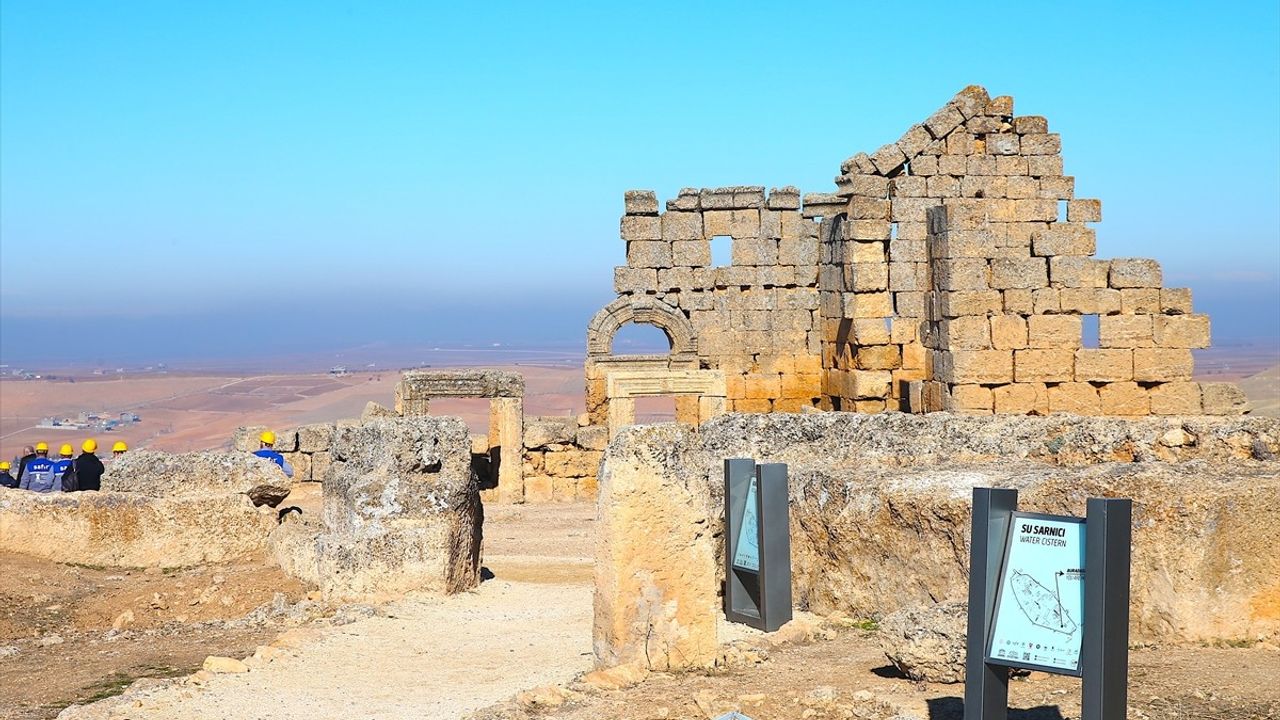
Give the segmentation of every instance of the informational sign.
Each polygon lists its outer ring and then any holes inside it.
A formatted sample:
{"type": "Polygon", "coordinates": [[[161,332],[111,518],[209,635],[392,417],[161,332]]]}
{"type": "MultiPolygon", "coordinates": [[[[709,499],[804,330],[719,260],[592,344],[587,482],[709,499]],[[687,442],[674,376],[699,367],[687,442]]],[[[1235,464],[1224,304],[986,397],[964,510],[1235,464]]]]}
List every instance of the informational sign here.
{"type": "Polygon", "coordinates": [[[1085,598],[1085,519],[1014,512],[999,582],[992,630],[987,650],[987,661],[1007,666],[1079,675],[1083,633],[1085,598]]]}
{"type": "Polygon", "coordinates": [[[735,551],[733,564],[737,568],[754,572],[758,572],[760,567],[758,539],[759,540],[757,487],[759,480],[754,478],[749,483],[741,521],[738,525],[739,531],[735,551]]]}

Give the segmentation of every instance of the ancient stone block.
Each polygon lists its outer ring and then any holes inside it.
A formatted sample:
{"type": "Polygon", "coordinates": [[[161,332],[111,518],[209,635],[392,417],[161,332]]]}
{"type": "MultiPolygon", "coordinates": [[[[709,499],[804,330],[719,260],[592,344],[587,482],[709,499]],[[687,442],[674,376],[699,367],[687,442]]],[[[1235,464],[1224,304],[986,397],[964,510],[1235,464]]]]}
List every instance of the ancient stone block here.
{"type": "Polygon", "coordinates": [[[1098,315],[1108,315],[1120,312],[1120,291],[1107,288],[1063,288],[1052,292],[1057,293],[1058,303],[1058,308],[1061,312],[1098,315]]]}
{"type": "Polygon", "coordinates": [[[1082,415],[1101,415],[1101,403],[1097,389],[1089,383],[1065,382],[1060,384],[1048,387],[1049,404],[1050,412],[1055,413],[1061,412],[1082,415]]]}
{"type": "Polygon", "coordinates": [[[1033,176],[1042,177],[1061,176],[1063,173],[1063,161],[1061,155],[1045,155],[1043,156],[1031,156],[1027,157],[1028,165],[1028,173],[1033,176]]]}
{"type": "Polygon", "coordinates": [[[1236,384],[1224,382],[1212,382],[1210,383],[1200,383],[1202,399],[1202,409],[1205,415],[1240,415],[1248,411],[1250,406],[1247,396],[1236,384]]]}
{"type": "Polygon", "coordinates": [[[1134,380],[1141,382],[1165,382],[1181,380],[1190,380],[1193,372],[1193,357],[1190,349],[1148,348],[1135,348],[1134,353],[1134,380]]]}
{"type": "Polygon", "coordinates": [[[950,367],[943,369],[940,375],[935,367],[935,376],[939,381],[955,384],[995,384],[1011,382],[1014,378],[1014,368],[1013,353],[1007,351],[989,350],[957,350],[950,353],[950,367]]]}
{"type": "Polygon", "coordinates": [[[401,419],[375,419],[359,425],[339,427],[334,439],[334,468],[324,487],[324,534],[317,539],[319,574],[326,599],[343,600],[387,597],[411,590],[451,594],[474,587],[479,583],[480,507],[477,482],[473,476],[467,427],[457,417],[422,417],[401,419]]]}
{"type": "Polygon", "coordinates": [[[530,449],[544,448],[550,445],[573,443],[575,436],[578,432],[576,418],[570,417],[528,417],[524,419],[523,448],[530,449]]]}
{"type": "Polygon", "coordinates": [[[1013,120],[1014,131],[1020,135],[1035,135],[1048,133],[1048,123],[1046,117],[1030,115],[1015,117],[1013,120]]]}
{"type": "Polygon", "coordinates": [[[1112,259],[1110,271],[1109,283],[1112,288],[1160,288],[1162,281],[1162,275],[1160,266],[1155,260],[1131,258],[1112,259]]]}
{"type": "Polygon", "coordinates": [[[1093,230],[1079,225],[1069,225],[1053,222],[1045,231],[1033,234],[1032,241],[1033,253],[1038,256],[1049,256],[1068,255],[1087,256],[1096,253],[1096,236],[1093,230]]]}
{"type": "Polygon", "coordinates": [[[991,389],[978,385],[957,385],[951,388],[950,394],[951,402],[950,409],[954,411],[987,414],[991,413],[993,408],[993,397],[991,389]]]}
{"type": "Polygon", "coordinates": [[[911,161],[911,172],[916,175],[926,177],[938,174],[938,161],[937,157],[931,154],[923,154],[918,156],[911,161]]]}
{"type": "Polygon", "coordinates": [[[1028,346],[1032,348],[1075,348],[1080,346],[1082,335],[1082,322],[1080,317],[1075,315],[1034,315],[1027,318],[1028,330],[1028,346]]]}
{"type": "Polygon", "coordinates": [[[1128,381],[1133,378],[1133,368],[1132,351],[1125,349],[1097,349],[1087,348],[1075,350],[1075,369],[1074,380],[1082,382],[1107,382],[1128,381]]]}
{"type": "Polygon", "coordinates": [[[998,350],[1015,350],[1027,347],[1028,338],[1027,320],[1019,315],[1007,314],[1003,315],[994,315],[989,318],[991,347],[998,350]]]}
{"type": "Polygon", "coordinates": [[[1101,407],[1101,414],[1111,416],[1142,416],[1150,414],[1150,397],[1148,391],[1134,382],[1110,382],[1099,388],[1099,392],[1101,407]]]}
{"type": "Polygon", "coordinates": [[[939,262],[934,265],[933,281],[936,289],[952,291],[963,290],[987,290],[992,286],[988,261],[983,258],[956,258],[943,262],[939,262]]]}
{"type": "Polygon", "coordinates": [[[778,260],[782,265],[800,266],[809,266],[818,264],[819,250],[817,238],[797,238],[779,240],[777,247],[778,260]]]}
{"type": "Polygon", "coordinates": [[[1073,380],[1074,376],[1073,368],[1074,354],[1070,349],[1024,349],[1014,351],[1014,378],[1016,382],[1064,382],[1073,380]]]}
{"type": "Polygon", "coordinates": [[[1004,134],[989,134],[986,138],[986,142],[987,152],[993,155],[1006,155],[1011,156],[1019,154],[1020,150],[1019,136],[1017,134],[1008,133],[1004,134]]]}
{"type": "Polygon", "coordinates": [[[890,143],[883,146],[871,156],[872,163],[880,174],[888,174],[900,167],[906,162],[907,158],[901,148],[895,143],[890,143]]]}
{"type": "Polygon", "coordinates": [[[901,365],[900,347],[896,345],[877,345],[858,348],[856,359],[856,365],[858,369],[871,370],[877,370],[896,369],[901,365]]]}
{"type": "Polygon", "coordinates": [[[524,477],[524,498],[527,503],[547,503],[552,502],[554,495],[554,479],[548,476],[533,475],[524,477]]]}
{"type": "Polygon", "coordinates": [[[940,310],[945,317],[957,317],[969,315],[985,315],[998,313],[1002,312],[1002,300],[1001,293],[997,290],[980,290],[968,291],[962,290],[942,293],[941,306],[940,310]]]}
{"type": "Polygon", "coordinates": [[[657,270],[653,268],[632,268],[624,266],[619,266],[614,269],[614,289],[619,294],[628,294],[643,293],[657,289],[657,270]]]}
{"type": "Polygon", "coordinates": [[[1040,179],[1040,189],[1036,196],[1041,199],[1064,200],[1070,200],[1074,195],[1074,177],[1068,176],[1054,176],[1040,179]]]}
{"type": "Polygon", "coordinates": [[[853,384],[853,397],[859,399],[866,399],[885,398],[891,396],[892,378],[892,373],[884,370],[855,370],[851,373],[853,384]]]}
{"type": "Polygon", "coordinates": [[[112,461],[101,481],[102,492],[129,492],[148,497],[178,497],[220,495],[244,495],[256,505],[277,506],[289,493],[293,482],[273,462],[242,451],[208,451],[175,454],[151,450],[133,450],[112,461]]]}
{"type": "Polygon", "coordinates": [[[697,240],[677,241],[671,243],[672,262],[674,266],[702,267],[711,266],[711,255],[710,242],[702,239],[697,240]]]}
{"type": "Polygon", "coordinates": [[[766,238],[748,237],[735,236],[732,245],[732,261],[734,265],[756,266],[775,265],[778,261],[778,241],[766,238]]]}
{"type": "Polygon", "coordinates": [[[985,350],[991,348],[991,341],[988,317],[984,315],[960,317],[941,321],[940,328],[944,345],[949,348],[956,349],[985,350]]]}
{"type": "Polygon", "coordinates": [[[997,386],[992,390],[994,407],[994,412],[998,414],[1031,414],[1046,415],[1050,412],[1047,389],[1043,383],[1019,383],[997,386]]]}
{"type": "Polygon", "coordinates": [[[544,468],[546,473],[553,477],[567,477],[576,478],[596,474],[602,453],[595,451],[563,450],[558,452],[548,452],[544,458],[544,468]]]}
{"type": "Polygon", "coordinates": [[[1072,288],[1107,288],[1108,282],[1109,262],[1081,256],[1066,255],[1049,258],[1050,267],[1049,276],[1053,286],[1072,288]]]}
{"type": "Polygon", "coordinates": [[[894,189],[893,195],[897,197],[924,197],[928,195],[926,178],[912,175],[902,175],[892,179],[892,184],[894,189]]]}
{"type": "MultiPolygon", "coordinates": [[[[996,161],[993,156],[982,154],[968,156],[966,163],[966,176],[994,176],[996,173],[996,161]]],[[[962,194],[968,195],[968,193],[964,192],[965,184],[965,177],[962,181],[962,194]]],[[[984,197],[980,195],[976,197],[984,197]]]]}
{"type": "Polygon", "coordinates": [[[1208,315],[1194,314],[1154,316],[1154,341],[1156,346],[1175,348],[1204,348],[1210,346],[1210,324],[1208,315]]]}
{"type": "Polygon", "coordinates": [[[934,139],[922,125],[917,124],[908,129],[896,143],[908,161],[924,150],[924,148],[934,139]]]}
{"type": "Polygon", "coordinates": [[[1151,347],[1153,343],[1153,330],[1152,315],[1104,315],[1099,318],[1099,348],[1136,348],[1151,347]]]}
{"type": "Polygon", "coordinates": [[[924,126],[934,138],[943,138],[964,121],[964,116],[953,105],[946,105],[925,121],[924,126]]]}
{"type": "Polygon", "coordinates": [[[1042,258],[1027,258],[1023,259],[1003,258],[996,258],[991,261],[991,287],[1002,289],[1016,288],[1029,289],[1044,287],[1048,285],[1048,273],[1046,260],[1042,258]]]}
{"type": "Polygon", "coordinates": [[[946,154],[938,157],[938,172],[943,175],[958,176],[962,176],[966,174],[967,170],[967,156],[961,155],[946,154]]]}
{"type": "Polygon", "coordinates": [[[1190,289],[1182,288],[1162,288],[1160,292],[1161,312],[1165,314],[1184,314],[1192,312],[1192,295],[1190,289]]]}
{"type": "Polygon", "coordinates": [[[627,215],[622,217],[620,229],[622,239],[629,241],[650,240],[660,240],[662,236],[661,223],[659,216],[639,216],[627,215]]]}
{"type": "Polygon", "coordinates": [[[1061,152],[1061,145],[1060,136],[1055,133],[1028,133],[1021,135],[1021,153],[1028,156],[1039,155],[1055,155],[1061,152]]]}
{"type": "Polygon", "coordinates": [[[1101,201],[1096,199],[1076,199],[1068,201],[1067,214],[1067,220],[1070,222],[1101,222],[1101,201]]]}
{"type": "Polygon", "coordinates": [[[1121,313],[1126,314],[1156,315],[1161,313],[1160,290],[1153,288],[1127,288],[1120,291],[1121,299],[1121,313]]]}
{"type": "Polygon", "coordinates": [[[894,314],[892,295],[888,292],[872,292],[868,293],[847,293],[842,297],[844,317],[853,318],[878,318],[889,317],[894,314]]]}
{"type": "Polygon", "coordinates": [[[323,483],[328,481],[332,470],[332,452],[318,452],[310,454],[311,474],[311,481],[323,483]]]}
{"type": "Polygon", "coordinates": [[[769,193],[768,198],[766,203],[766,207],[773,210],[798,210],[801,206],[801,202],[800,191],[795,186],[787,186],[780,188],[772,188],[769,193]]]}
{"type": "Polygon", "coordinates": [[[665,241],[632,241],[627,243],[627,262],[629,267],[636,268],[667,268],[672,267],[672,244],[665,241]]]}
{"type": "Polygon", "coordinates": [[[656,194],[650,190],[627,190],[624,195],[625,215],[657,215],[659,209],[656,194]]]}
{"type": "Polygon", "coordinates": [[[1151,413],[1155,415],[1198,415],[1202,413],[1201,392],[1199,383],[1183,381],[1175,381],[1161,383],[1152,387],[1150,391],[1151,413]]]}
{"type": "Polygon", "coordinates": [[[682,212],[668,211],[661,216],[661,238],[667,241],[700,240],[704,238],[703,231],[702,214],[697,212],[682,212]]]}

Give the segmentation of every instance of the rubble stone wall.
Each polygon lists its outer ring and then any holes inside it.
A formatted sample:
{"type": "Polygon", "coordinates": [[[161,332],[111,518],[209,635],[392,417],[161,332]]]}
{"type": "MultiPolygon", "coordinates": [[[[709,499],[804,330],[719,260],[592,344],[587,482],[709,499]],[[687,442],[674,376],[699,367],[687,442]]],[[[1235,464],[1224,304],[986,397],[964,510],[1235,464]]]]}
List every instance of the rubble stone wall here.
{"type": "MultiPolygon", "coordinates": [[[[966,600],[971,489],[980,486],[1018,488],[1021,510],[1083,516],[1087,497],[1127,497],[1134,500],[1130,631],[1136,640],[1229,641],[1280,636],[1280,558],[1273,551],[1280,538],[1280,420],[1272,418],[1149,418],[1138,420],[1057,415],[1049,417],[816,413],[725,416],[695,428],[669,424],[628,428],[609,445],[602,464],[598,513],[602,530],[597,561],[596,633],[598,658],[628,657],[645,643],[670,644],[709,632],[706,618],[688,614],[691,605],[714,615],[720,607],[707,598],[706,577],[723,577],[723,459],[740,456],[789,464],[793,597],[803,609],[876,617],[913,604],[966,600]],[[708,527],[708,533],[650,533],[646,522],[655,515],[689,518],[708,527]],[[622,576],[644,579],[644,597],[623,597],[616,592],[622,576]]],[[[706,657],[664,658],[699,666],[706,657]]]]}

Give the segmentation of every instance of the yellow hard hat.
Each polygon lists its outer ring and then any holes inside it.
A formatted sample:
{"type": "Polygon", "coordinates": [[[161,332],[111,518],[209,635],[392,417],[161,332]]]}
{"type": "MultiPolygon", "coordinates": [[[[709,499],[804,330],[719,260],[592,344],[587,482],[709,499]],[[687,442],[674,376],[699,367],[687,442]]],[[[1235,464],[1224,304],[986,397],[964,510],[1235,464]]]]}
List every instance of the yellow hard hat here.
{"type": "Polygon", "coordinates": [[[6,471],[11,468],[11,464],[6,461],[0,461],[0,471],[6,471]]]}
{"type": "Polygon", "coordinates": [[[112,451],[115,452],[124,452],[128,450],[126,443],[122,441],[118,441],[113,444],[112,451]]]}
{"type": "Polygon", "coordinates": [[[97,447],[96,440],[92,439],[87,439],[82,445],[82,451],[88,453],[92,453],[96,451],[97,447]]]}
{"type": "Polygon", "coordinates": [[[73,448],[71,444],[64,444],[60,446],[59,454],[64,457],[69,457],[73,455],[73,448]]]}
{"type": "Polygon", "coordinates": [[[276,437],[273,431],[268,430],[261,433],[259,437],[260,441],[268,445],[275,445],[276,437]]]}
{"type": "Polygon", "coordinates": [[[35,445],[35,449],[37,452],[42,451],[48,451],[49,447],[46,442],[41,441],[35,445]]]}

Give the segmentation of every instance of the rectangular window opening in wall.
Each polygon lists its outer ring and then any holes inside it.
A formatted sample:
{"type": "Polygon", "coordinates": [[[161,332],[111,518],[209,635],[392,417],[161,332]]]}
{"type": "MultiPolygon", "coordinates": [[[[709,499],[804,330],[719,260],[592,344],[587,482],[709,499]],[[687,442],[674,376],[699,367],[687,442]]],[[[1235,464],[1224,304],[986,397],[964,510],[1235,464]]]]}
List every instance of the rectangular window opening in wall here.
{"type": "Polygon", "coordinates": [[[893,240],[897,239],[898,235],[899,223],[893,222],[890,227],[890,239],[893,240]]]}
{"type": "Polygon", "coordinates": [[[1068,212],[1068,201],[1064,200],[1060,200],[1058,204],[1059,205],[1058,212],[1058,221],[1063,222],[1067,222],[1068,212]]]}
{"type": "Polygon", "coordinates": [[[710,239],[711,251],[711,263],[712,267],[726,267],[732,265],[732,238],[729,236],[715,236],[710,239]]]}
{"type": "Polygon", "coordinates": [[[676,418],[676,396],[653,396],[636,398],[636,405],[635,416],[636,424],[653,424],[674,422],[676,418]]]}
{"type": "Polygon", "coordinates": [[[1082,315],[1082,347],[1087,348],[1099,348],[1099,315],[1082,315]]]}

